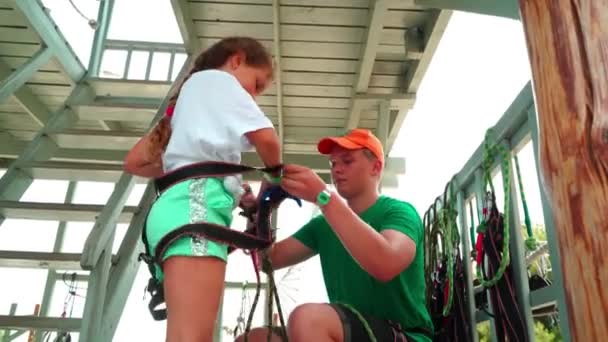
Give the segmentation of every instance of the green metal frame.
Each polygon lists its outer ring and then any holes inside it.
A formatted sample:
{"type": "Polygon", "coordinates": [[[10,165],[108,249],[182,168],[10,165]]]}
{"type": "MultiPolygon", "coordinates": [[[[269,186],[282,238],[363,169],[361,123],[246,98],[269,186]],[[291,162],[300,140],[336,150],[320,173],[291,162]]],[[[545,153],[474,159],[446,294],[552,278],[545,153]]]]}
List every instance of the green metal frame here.
{"type": "MultiPolygon", "coordinates": [[[[11,94],[14,98],[30,115],[35,122],[37,122],[40,127],[44,126],[44,123],[48,121],[49,115],[49,110],[32,92],[28,87],[24,87],[22,86],[11,94]]],[[[13,73],[10,67],[0,60],[0,78],[9,78],[13,73]]],[[[0,103],[4,102],[0,99],[0,103]]]]}
{"type": "MultiPolygon", "coordinates": [[[[476,199],[477,208],[477,217],[479,218],[483,217],[483,204],[485,191],[482,180],[483,174],[482,169],[476,166],[475,173],[475,178],[473,182],[473,188],[472,192],[476,199]]],[[[493,317],[486,317],[490,322],[490,341],[495,342],[496,340],[496,333],[495,322],[493,317]]],[[[488,300],[488,312],[493,315],[494,311],[493,305],[490,299],[490,293],[488,289],[483,289],[486,293],[488,300]]],[[[474,306],[474,293],[473,293],[466,297],[472,300],[474,306]]],[[[487,266],[485,263],[482,267],[486,268],[487,266]]],[[[460,187],[463,185],[459,183],[460,187]]]]}
{"type": "Polygon", "coordinates": [[[139,206],[140,210],[135,214],[129,226],[126,234],[117,253],[118,257],[118,261],[111,270],[107,286],[108,290],[107,296],[103,311],[103,320],[99,337],[104,341],[111,341],[116,330],[126,302],[139,268],[141,264],[138,259],[140,252],[143,252],[143,244],[141,238],[144,225],[147,215],[147,210],[151,205],[156,196],[153,186],[149,184],[140,202],[139,206]]]}
{"type": "Polygon", "coordinates": [[[88,69],[88,77],[94,77],[98,76],[103,56],[105,42],[109,29],[115,0],[100,0],[97,21],[97,26],[92,45],[88,69]]]}
{"type": "Polygon", "coordinates": [[[84,76],[86,70],[57,27],[45,10],[44,6],[40,0],[18,1],[13,0],[15,4],[28,19],[33,28],[35,29],[44,42],[53,52],[63,67],[65,71],[74,82],[79,82],[84,76]]]}
{"type": "Polygon", "coordinates": [[[515,19],[519,19],[519,6],[517,0],[415,0],[415,4],[427,7],[470,12],[481,14],[505,17],[515,19]]]}
{"type": "MultiPolygon", "coordinates": [[[[49,269],[48,272],[41,303],[39,316],[48,316],[50,304],[57,280],[57,272],[53,269],[49,269]]],[[[53,253],[58,253],[60,252],[64,242],[67,222],[61,221],[58,226],[55,240],[53,248],[53,253]]],[[[76,187],[76,182],[69,182],[64,201],[67,204],[72,203],[76,187]]],[[[43,335],[39,333],[35,335],[34,342],[42,342],[43,335]]]]}
{"type": "Polygon", "coordinates": [[[35,54],[25,63],[18,68],[9,76],[5,78],[0,84],[0,103],[1,103],[27,82],[38,70],[50,60],[53,55],[52,50],[46,47],[41,47],[39,51],[35,54]]]}
{"type": "MultiPolygon", "coordinates": [[[[469,241],[469,237],[466,211],[464,196],[464,192],[460,190],[457,194],[457,209],[459,213],[458,217],[460,228],[460,240],[462,244],[463,265],[470,265],[466,262],[471,254],[471,246],[472,242],[469,241]]],[[[478,342],[479,338],[476,327],[474,296],[472,300],[467,300],[467,304],[466,311],[469,318],[469,328],[472,334],[473,342],[478,342]]],[[[466,287],[466,292],[469,296],[474,293],[473,280],[473,276],[471,273],[471,267],[464,267],[466,287]]]]}
{"type": "MultiPolygon", "coordinates": [[[[5,329],[7,330],[3,330],[4,334],[3,339],[2,337],[2,342],[9,342],[13,340],[14,339],[10,329],[5,329]]],[[[12,303],[9,312],[9,316],[13,316],[15,314],[17,307],[17,303],[12,303]]]]}
{"type": "MultiPolygon", "coordinates": [[[[173,66],[176,54],[187,54],[186,48],[182,44],[168,43],[160,43],[136,41],[116,40],[105,40],[102,53],[109,50],[116,51],[125,51],[127,54],[123,71],[122,79],[129,79],[129,72],[131,65],[131,57],[134,52],[148,52],[148,57],[146,63],[146,67],[144,81],[150,80],[150,76],[154,54],[157,53],[170,53],[170,58],[167,75],[165,79],[160,81],[172,82],[173,66]]],[[[98,72],[94,73],[90,73],[91,77],[98,76],[98,72]]]]}
{"type": "MultiPolygon", "coordinates": [[[[7,171],[0,180],[0,199],[7,200],[18,200],[22,196],[34,179],[27,172],[22,169],[22,165],[32,161],[48,160],[58,149],[57,144],[49,137],[49,133],[55,131],[60,130],[70,126],[77,121],[77,116],[69,107],[72,102],[76,101],[82,97],[91,97],[90,88],[88,85],[79,85],[74,88],[71,94],[66,100],[62,110],[60,110],[51,115],[49,119],[23,151],[17,159],[9,167],[7,171]]],[[[0,214],[0,226],[4,219],[0,214]]]]}

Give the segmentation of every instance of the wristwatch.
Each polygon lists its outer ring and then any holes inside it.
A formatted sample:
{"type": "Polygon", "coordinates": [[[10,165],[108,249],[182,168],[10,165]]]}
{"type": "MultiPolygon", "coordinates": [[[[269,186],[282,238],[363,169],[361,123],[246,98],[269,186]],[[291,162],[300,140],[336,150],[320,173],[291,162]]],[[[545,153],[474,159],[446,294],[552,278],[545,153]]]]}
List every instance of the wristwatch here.
{"type": "Polygon", "coordinates": [[[319,207],[323,207],[328,204],[331,198],[331,194],[329,190],[326,188],[318,194],[316,199],[316,203],[319,207]]]}

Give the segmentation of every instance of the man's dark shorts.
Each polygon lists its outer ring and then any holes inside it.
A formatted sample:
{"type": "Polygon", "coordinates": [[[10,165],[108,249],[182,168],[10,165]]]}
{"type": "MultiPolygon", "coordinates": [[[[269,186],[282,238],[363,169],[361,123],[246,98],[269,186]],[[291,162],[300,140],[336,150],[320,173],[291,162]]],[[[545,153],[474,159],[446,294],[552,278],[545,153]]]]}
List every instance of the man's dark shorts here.
{"type": "Polygon", "coordinates": [[[328,304],[335,309],[342,323],[343,328],[344,342],[371,342],[368,330],[361,318],[364,319],[375,338],[379,342],[392,341],[401,342],[407,342],[407,339],[399,324],[380,319],[375,317],[363,314],[359,315],[347,306],[339,304],[328,304]]]}
{"type": "MultiPolygon", "coordinates": [[[[367,329],[358,314],[348,307],[341,304],[327,304],[336,311],[342,323],[343,329],[344,342],[372,342],[367,329]]],[[[399,323],[383,320],[369,315],[361,314],[375,338],[377,342],[407,342],[408,340],[404,332],[399,323]]],[[[432,335],[427,331],[420,329],[416,329],[408,332],[427,335],[432,341],[432,335]]],[[[273,327],[274,332],[277,336],[281,335],[281,327],[273,327]]]]}

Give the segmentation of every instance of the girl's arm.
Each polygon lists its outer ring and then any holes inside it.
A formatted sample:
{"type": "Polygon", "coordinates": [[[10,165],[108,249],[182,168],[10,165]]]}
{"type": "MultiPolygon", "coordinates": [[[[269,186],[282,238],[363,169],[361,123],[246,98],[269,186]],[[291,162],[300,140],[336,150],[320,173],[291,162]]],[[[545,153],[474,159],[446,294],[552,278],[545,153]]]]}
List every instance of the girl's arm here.
{"type": "Polygon", "coordinates": [[[147,178],[157,178],[163,175],[162,158],[153,158],[150,154],[150,148],[149,146],[150,142],[149,135],[146,135],[139,140],[127,154],[124,161],[124,168],[126,172],[139,176],[147,178]]]}
{"type": "MultiPolygon", "coordinates": [[[[245,135],[250,142],[255,148],[257,153],[266,167],[273,167],[282,164],[281,151],[280,142],[275,130],[272,128],[265,128],[247,133],[245,135]]],[[[270,184],[265,178],[262,182],[260,189],[259,194],[263,193],[267,189],[270,184]]]]}
{"type": "Polygon", "coordinates": [[[128,153],[125,159],[124,165],[125,171],[138,176],[149,178],[157,178],[163,175],[162,155],[168,143],[171,133],[170,116],[163,116],[150,132],[140,139],[132,149],[128,153]]]}

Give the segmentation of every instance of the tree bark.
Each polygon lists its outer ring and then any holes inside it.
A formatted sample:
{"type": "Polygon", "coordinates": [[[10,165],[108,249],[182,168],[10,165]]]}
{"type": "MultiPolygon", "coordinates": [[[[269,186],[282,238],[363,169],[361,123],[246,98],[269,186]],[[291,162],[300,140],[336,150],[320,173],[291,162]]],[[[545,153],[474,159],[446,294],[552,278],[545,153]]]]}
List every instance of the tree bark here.
{"type": "Polygon", "coordinates": [[[543,186],[550,199],[559,246],[566,298],[572,341],[605,341],[608,337],[608,212],[608,0],[519,0],[522,20],[526,36],[532,69],[534,90],[539,122],[540,157],[543,186]]]}

